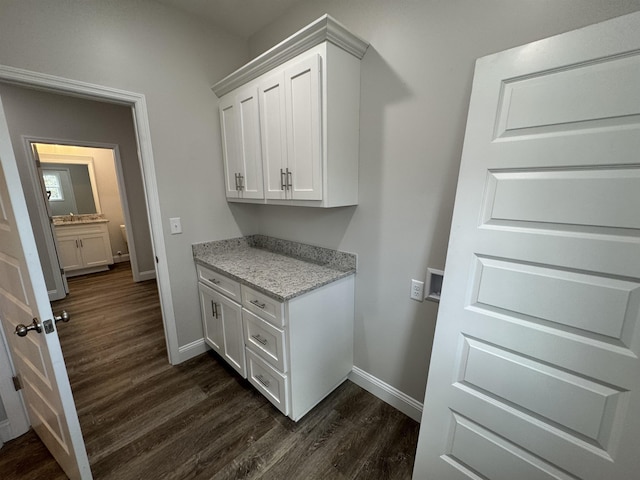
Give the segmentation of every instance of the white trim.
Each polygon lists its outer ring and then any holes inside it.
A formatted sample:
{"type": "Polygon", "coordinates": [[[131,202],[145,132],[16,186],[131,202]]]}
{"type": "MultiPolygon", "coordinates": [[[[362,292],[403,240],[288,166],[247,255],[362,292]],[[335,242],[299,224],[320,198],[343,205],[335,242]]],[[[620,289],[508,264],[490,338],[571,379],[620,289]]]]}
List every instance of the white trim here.
{"type": "Polygon", "coordinates": [[[420,423],[423,409],[423,404],[374,376],[355,366],[354,366],[348,378],[353,382],[416,421],[420,423]]]}
{"type": "MultiPolygon", "coordinates": [[[[129,261],[130,263],[130,256],[127,252],[127,254],[114,255],[113,258],[114,263],[120,263],[129,261]]],[[[155,276],[155,271],[154,274],[155,276]]]]}
{"type": "Polygon", "coordinates": [[[126,91],[21,69],[0,65],[0,81],[58,93],[63,92],[68,95],[130,106],[133,108],[134,123],[139,149],[140,164],[143,176],[143,184],[149,219],[153,251],[158,260],[156,266],[161,307],[165,331],[165,337],[169,361],[172,365],[179,363],[179,355],[177,331],[169,275],[167,257],[163,233],[159,196],[157,185],[146,99],[144,95],[126,91]]]}
{"type": "Polygon", "coordinates": [[[148,270],[146,271],[140,271],[138,276],[138,280],[135,281],[144,281],[149,280],[156,279],[156,271],[154,270],[148,270]]]}
{"type": "Polygon", "coordinates": [[[183,346],[179,347],[179,361],[176,363],[181,363],[199,355],[206,352],[209,348],[206,344],[204,338],[201,338],[183,346]]]}
{"type": "Polygon", "coordinates": [[[219,97],[254,79],[289,60],[303,52],[323,42],[328,41],[360,59],[364,56],[369,44],[350,32],[345,27],[330,16],[326,14],[292,35],[272,48],[213,85],[212,90],[219,97]]]}

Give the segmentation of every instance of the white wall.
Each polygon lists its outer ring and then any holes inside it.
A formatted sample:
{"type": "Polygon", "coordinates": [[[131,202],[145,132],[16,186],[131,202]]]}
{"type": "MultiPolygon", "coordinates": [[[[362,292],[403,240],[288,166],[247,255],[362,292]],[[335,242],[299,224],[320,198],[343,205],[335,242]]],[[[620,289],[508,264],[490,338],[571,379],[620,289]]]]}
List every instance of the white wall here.
{"type": "Polygon", "coordinates": [[[224,199],[217,99],[209,87],[249,59],[246,41],[220,31],[200,19],[147,0],[0,0],[0,64],[26,69],[144,94],[147,103],[165,239],[172,297],[178,329],[178,345],[184,345],[202,337],[195,271],[191,254],[191,244],[200,241],[233,237],[241,234],[224,199]],[[184,234],[169,236],[168,217],[182,217],[184,234]]]}
{"type": "Polygon", "coordinates": [[[259,54],[326,12],[372,44],[363,60],[361,77],[360,200],[358,207],[324,211],[286,207],[259,206],[254,217],[238,220],[243,229],[255,224],[261,233],[358,253],[359,267],[356,283],[355,365],[418,400],[423,401],[437,311],[436,303],[417,303],[409,299],[410,278],[424,279],[427,266],[440,268],[444,265],[475,58],[640,9],[640,1],[622,0],[480,0],[308,0],[291,9],[286,15],[249,39],[252,56],[259,54]]]}

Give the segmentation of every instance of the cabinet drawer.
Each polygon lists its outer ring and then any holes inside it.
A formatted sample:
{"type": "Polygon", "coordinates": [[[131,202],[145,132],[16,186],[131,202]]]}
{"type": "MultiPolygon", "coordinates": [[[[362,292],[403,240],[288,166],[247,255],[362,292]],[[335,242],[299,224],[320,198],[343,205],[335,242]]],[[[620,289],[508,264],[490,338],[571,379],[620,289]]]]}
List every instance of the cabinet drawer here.
{"type": "Polygon", "coordinates": [[[240,303],[241,291],[239,282],[232,280],[227,277],[204,266],[198,264],[197,267],[198,280],[204,284],[224,294],[238,303],[240,303]]]}
{"type": "Polygon", "coordinates": [[[288,369],[286,359],[285,332],[275,327],[246,309],[243,309],[242,316],[243,316],[245,341],[246,346],[263,359],[272,365],[280,371],[286,373],[288,369]]]}
{"type": "Polygon", "coordinates": [[[276,326],[282,328],[285,324],[283,312],[283,304],[263,294],[244,285],[242,285],[242,301],[243,307],[252,312],[276,326]]]}
{"type": "Polygon", "coordinates": [[[285,415],[289,415],[289,380],[288,376],[282,374],[260,358],[247,347],[246,354],[247,354],[248,380],[277,408],[285,415]]]}

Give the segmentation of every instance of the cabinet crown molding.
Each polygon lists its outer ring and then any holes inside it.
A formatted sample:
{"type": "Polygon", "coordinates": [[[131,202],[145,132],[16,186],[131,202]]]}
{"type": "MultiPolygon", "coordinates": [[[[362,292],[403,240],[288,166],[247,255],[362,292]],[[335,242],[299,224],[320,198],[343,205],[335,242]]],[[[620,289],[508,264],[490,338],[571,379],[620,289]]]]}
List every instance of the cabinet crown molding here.
{"type": "Polygon", "coordinates": [[[219,97],[254,79],[291,59],[301,53],[323,42],[328,41],[361,60],[364,55],[369,44],[346,29],[343,25],[327,14],[321,17],[254,59],[212,86],[212,90],[219,97]]]}

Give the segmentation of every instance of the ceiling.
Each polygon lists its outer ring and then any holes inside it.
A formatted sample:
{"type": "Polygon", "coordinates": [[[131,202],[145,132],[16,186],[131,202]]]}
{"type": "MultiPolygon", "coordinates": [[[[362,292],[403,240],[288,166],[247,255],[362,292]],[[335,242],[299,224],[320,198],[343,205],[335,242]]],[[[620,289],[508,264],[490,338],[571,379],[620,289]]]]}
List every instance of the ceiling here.
{"type": "Polygon", "coordinates": [[[206,18],[216,25],[231,33],[247,38],[275,20],[288,9],[303,0],[155,0],[158,2],[198,16],[206,18]]]}

